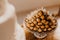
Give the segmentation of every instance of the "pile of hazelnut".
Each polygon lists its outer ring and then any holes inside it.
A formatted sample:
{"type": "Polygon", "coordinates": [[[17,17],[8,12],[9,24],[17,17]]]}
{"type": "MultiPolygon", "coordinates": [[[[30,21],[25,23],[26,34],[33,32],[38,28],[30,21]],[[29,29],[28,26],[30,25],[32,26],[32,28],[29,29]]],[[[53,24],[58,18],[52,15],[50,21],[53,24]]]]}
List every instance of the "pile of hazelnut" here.
{"type": "Polygon", "coordinates": [[[39,10],[37,13],[30,18],[25,18],[25,24],[27,28],[31,31],[40,33],[45,32],[49,32],[53,30],[57,27],[57,21],[53,16],[48,14],[48,12],[44,12],[43,10],[39,10]]]}

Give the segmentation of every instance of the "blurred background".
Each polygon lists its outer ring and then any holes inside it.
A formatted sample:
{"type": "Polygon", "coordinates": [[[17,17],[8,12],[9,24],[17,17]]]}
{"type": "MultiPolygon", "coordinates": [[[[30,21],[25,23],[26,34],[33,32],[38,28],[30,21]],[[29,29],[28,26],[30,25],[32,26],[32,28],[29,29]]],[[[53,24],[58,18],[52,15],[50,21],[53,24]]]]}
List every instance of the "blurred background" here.
{"type": "Polygon", "coordinates": [[[18,18],[18,22],[21,24],[25,16],[31,12],[33,10],[39,8],[44,7],[48,10],[54,13],[58,13],[60,6],[60,0],[9,0],[9,2],[15,6],[16,10],[17,18],[18,18]]]}

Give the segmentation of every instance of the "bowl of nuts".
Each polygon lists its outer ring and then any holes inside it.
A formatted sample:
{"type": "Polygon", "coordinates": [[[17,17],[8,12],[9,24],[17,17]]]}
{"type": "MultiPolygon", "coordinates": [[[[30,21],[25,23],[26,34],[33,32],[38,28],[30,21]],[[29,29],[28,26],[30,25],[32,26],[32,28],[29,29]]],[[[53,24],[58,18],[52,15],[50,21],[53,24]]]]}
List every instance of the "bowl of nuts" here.
{"type": "Polygon", "coordinates": [[[55,17],[51,15],[53,14],[49,13],[50,12],[45,9],[38,9],[36,10],[35,10],[28,15],[27,16],[24,21],[24,24],[25,26],[28,30],[30,32],[33,34],[34,34],[35,37],[40,38],[44,38],[48,35],[47,34],[55,30],[57,26],[57,21],[55,17]]]}

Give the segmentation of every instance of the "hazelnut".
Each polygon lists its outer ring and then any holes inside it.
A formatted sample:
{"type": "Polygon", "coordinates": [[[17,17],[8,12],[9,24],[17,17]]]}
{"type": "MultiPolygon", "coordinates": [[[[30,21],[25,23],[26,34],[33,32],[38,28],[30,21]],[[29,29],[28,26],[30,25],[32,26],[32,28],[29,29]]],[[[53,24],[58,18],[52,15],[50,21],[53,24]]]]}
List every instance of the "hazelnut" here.
{"type": "Polygon", "coordinates": [[[47,30],[48,29],[44,29],[45,33],[47,30]]]}
{"type": "Polygon", "coordinates": [[[41,28],[44,28],[44,26],[41,26],[41,28]]]}
{"type": "Polygon", "coordinates": [[[30,27],[30,24],[27,23],[27,25],[26,23],[27,27],[30,27]]]}
{"type": "Polygon", "coordinates": [[[40,16],[42,16],[42,12],[41,11],[37,14],[40,16]]]}
{"type": "Polygon", "coordinates": [[[57,20],[52,20],[53,23],[57,22],[55,21],[57,20]]]}
{"type": "Polygon", "coordinates": [[[34,30],[35,31],[38,29],[35,27],[34,30]]]}
{"type": "Polygon", "coordinates": [[[37,25],[36,25],[37,28],[41,27],[37,25]]]}
{"type": "Polygon", "coordinates": [[[50,17],[52,16],[49,16],[48,15],[47,20],[52,18],[50,17]]]}
{"type": "Polygon", "coordinates": [[[55,26],[58,24],[56,23],[52,24],[55,26]]]}
{"type": "Polygon", "coordinates": [[[51,26],[51,28],[55,28],[57,26],[51,26]]]}
{"type": "Polygon", "coordinates": [[[37,22],[40,22],[40,20],[41,19],[37,18],[37,22]]]}
{"type": "Polygon", "coordinates": [[[49,28],[49,26],[47,25],[44,26],[47,28],[49,28]]]}
{"type": "Polygon", "coordinates": [[[33,22],[32,24],[31,22],[31,26],[34,26],[33,22]]]}
{"type": "Polygon", "coordinates": [[[49,25],[52,25],[52,23],[49,23],[49,25]]]}
{"type": "Polygon", "coordinates": [[[40,17],[38,16],[40,15],[36,15],[36,18],[40,17]]]}
{"type": "Polygon", "coordinates": [[[38,23],[38,25],[42,25],[42,23],[38,23]]]}
{"type": "Polygon", "coordinates": [[[49,22],[47,21],[45,22],[46,26],[49,22]]]}
{"type": "Polygon", "coordinates": [[[59,15],[55,13],[56,14],[52,14],[53,17],[57,17],[59,15]]]}
{"type": "Polygon", "coordinates": [[[37,21],[33,21],[34,24],[37,24],[37,21]]]}
{"type": "Polygon", "coordinates": [[[44,16],[42,14],[41,19],[44,19],[44,16]]]}
{"type": "Polygon", "coordinates": [[[48,28],[48,31],[51,31],[52,29],[53,28],[48,28]]]}
{"type": "Polygon", "coordinates": [[[27,22],[30,20],[26,19],[24,20],[27,22]]]}
{"type": "Polygon", "coordinates": [[[23,23],[22,25],[21,23],[21,27],[24,27],[23,23]]]}
{"type": "Polygon", "coordinates": [[[30,27],[31,30],[33,30],[33,27],[30,27]]]}
{"type": "Polygon", "coordinates": [[[33,22],[29,20],[28,23],[32,23],[33,22]]]}
{"type": "Polygon", "coordinates": [[[38,32],[42,32],[42,30],[40,29],[38,29],[38,32]]]}
{"type": "Polygon", "coordinates": [[[44,23],[47,21],[45,20],[40,21],[43,23],[44,23]]]}

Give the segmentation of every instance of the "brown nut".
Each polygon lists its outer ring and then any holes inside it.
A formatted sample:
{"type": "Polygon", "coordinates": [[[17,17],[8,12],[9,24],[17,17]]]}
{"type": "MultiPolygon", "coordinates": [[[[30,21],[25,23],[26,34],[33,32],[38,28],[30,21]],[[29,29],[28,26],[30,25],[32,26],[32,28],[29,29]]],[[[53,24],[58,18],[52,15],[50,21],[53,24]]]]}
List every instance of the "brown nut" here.
{"type": "Polygon", "coordinates": [[[45,28],[49,28],[49,26],[47,25],[45,25],[45,28]]]}
{"type": "Polygon", "coordinates": [[[42,14],[41,19],[44,19],[44,16],[42,14]]]}
{"type": "Polygon", "coordinates": [[[53,23],[56,23],[56,20],[52,20],[53,23]]]}
{"type": "Polygon", "coordinates": [[[33,27],[30,27],[30,30],[33,30],[33,27]]]}
{"type": "Polygon", "coordinates": [[[45,26],[41,26],[42,30],[44,27],[45,26]]]}
{"type": "Polygon", "coordinates": [[[46,20],[42,20],[41,22],[45,24],[46,20]]]}
{"type": "Polygon", "coordinates": [[[48,15],[47,20],[52,18],[50,17],[52,16],[49,16],[48,15]]]}
{"type": "Polygon", "coordinates": [[[51,15],[54,17],[57,17],[58,15],[59,14],[55,13],[51,15]]]}
{"type": "Polygon", "coordinates": [[[34,26],[33,22],[32,24],[31,22],[31,26],[34,26]]]}
{"type": "Polygon", "coordinates": [[[42,16],[42,12],[41,11],[37,14],[40,16],[42,16]]]}
{"type": "Polygon", "coordinates": [[[49,25],[52,25],[52,23],[49,23],[49,25]]]}
{"type": "Polygon", "coordinates": [[[49,22],[47,21],[45,22],[46,26],[49,22]]]}
{"type": "Polygon", "coordinates": [[[21,27],[24,27],[23,23],[22,25],[21,23],[21,27]]]}
{"type": "Polygon", "coordinates": [[[42,32],[42,30],[40,29],[38,29],[38,32],[42,32]]]}
{"type": "Polygon", "coordinates": [[[36,22],[40,22],[40,19],[39,18],[35,19],[38,21],[36,22]]]}
{"type": "Polygon", "coordinates": [[[51,26],[51,28],[56,28],[56,26],[51,26]]]}
{"type": "Polygon", "coordinates": [[[38,25],[42,25],[42,23],[38,23],[38,25]]]}
{"type": "Polygon", "coordinates": [[[36,18],[39,18],[39,15],[36,15],[36,18]]]}
{"type": "Polygon", "coordinates": [[[48,31],[51,31],[52,29],[53,28],[48,28],[48,31]]]}
{"type": "Polygon", "coordinates": [[[38,30],[36,29],[38,28],[34,27],[34,31],[38,30]]]}
{"type": "Polygon", "coordinates": [[[53,26],[57,26],[57,23],[54,23],[53,26]]]}
{"type": "Polygon", "coordinates": [[[45,33],[47,30],[48,29],[44,29],[45,33]]]}
{"type": "Polygon", "coordinates": [[[29,19],[28,23],[32,23],[31,19],[30,21],[29,19]]]}
{"type": "Polygon", "coordinates": [[[37,24],[37,21],[33,21],[34,24],[37,24]]]}
{"type": "Polygon", "coordinates": [[[37,25],[36,25],[37,28],[41,27],[37,25]]]}
{"type": "Polygon", "coordinates": [[[27,27],[30,27],[30,24],[27,23],[27,25],[26,23],[27,27]]]}
{"type": "Polygon", "coordinates": [[[26,19],[25,18],[25,22],[28,22],[30,20],[26,19]]]}

